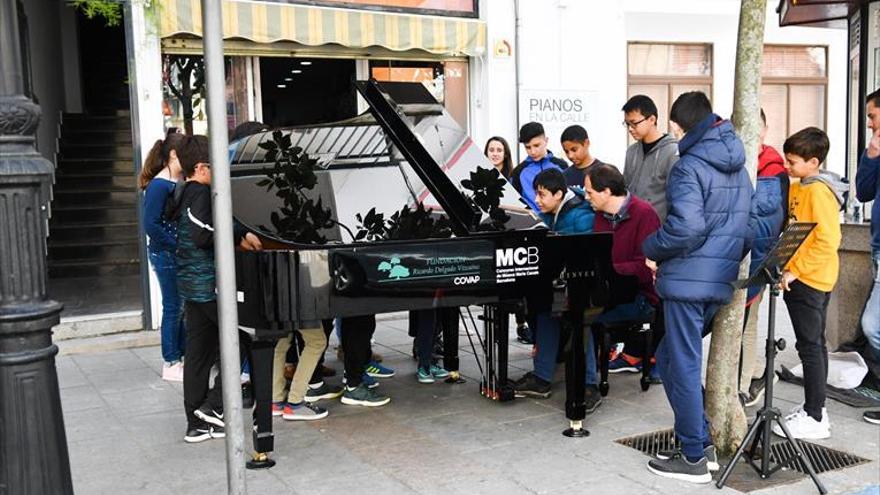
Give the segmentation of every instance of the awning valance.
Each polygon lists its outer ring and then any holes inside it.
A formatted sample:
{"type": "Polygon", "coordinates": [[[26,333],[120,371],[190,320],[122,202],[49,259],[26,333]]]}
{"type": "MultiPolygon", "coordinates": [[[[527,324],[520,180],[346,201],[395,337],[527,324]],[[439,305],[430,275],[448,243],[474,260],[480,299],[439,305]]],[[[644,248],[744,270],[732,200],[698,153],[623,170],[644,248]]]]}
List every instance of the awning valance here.
{"type": "Polygon", "coordinates": [[[864,0],[781,0],[776,10],[779,14],[779,26],[786,26],[799,25],[821,27],[837,27],[846,28],[846,19],[856,11],[864,0]]]}
{"type": "MultiPolygon", "coordinates": [[[[309,46],[333,44],[357,48],[379,46],[396,51],[421,50],[434,54],[456,56],[480,56],[486,53],[486,24],[476,19],[401,14],[348,9],[328,8],[282,3],[222,0],[224,39],[244,39],[259,43],[290,41],[309,46]]],[[[159,7],[160,37],[167,38],[183,35],[202,36],[201,2],[197,0],[162,0],[159,7]]]]}

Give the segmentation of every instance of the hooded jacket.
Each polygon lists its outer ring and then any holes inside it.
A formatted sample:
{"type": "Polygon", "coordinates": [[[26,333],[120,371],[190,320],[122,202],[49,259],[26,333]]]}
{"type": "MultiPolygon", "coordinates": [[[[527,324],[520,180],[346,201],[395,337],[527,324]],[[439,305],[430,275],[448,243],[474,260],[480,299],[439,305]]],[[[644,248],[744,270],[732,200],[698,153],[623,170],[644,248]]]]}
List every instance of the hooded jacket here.
{"type": "Polygon", "coordinates": [[[657,213],[662,223],[666,219],[668,207],[666,191],[667,179],[671,168],[678,158],[677,141],[671,136],[667,134],[662,137],[646,156],[644,152],[643,144],[639,142],[634,143],[627,148],[624,167],[624,176],[628,191],[649,202],[657,213]]]}
{"type": "Polygon", "coordinates": [[[736,135],[730,122],[711,114],[688,132],[679,144],[679,159],[671,169],[667,182],[668,216],[658,231],[646,239],[642,246],[644,254],[659,264],[656,289],[662,299],[698,302],[729,302],[733,291],[731,284],[737,277],[739,263],[750,240],[749,221],[753,188],[746,169],[743,144],[736,135]]]}
{"type": "MultiPolygon", "coordinates": [[[[780,234],[785,220],[785,213],[782,200],[782,193],[779,177],[758,177],[754,197],[752,202],[749,227],[753,238],[751,247],[750,274],[754,274],[756,270],[768,255],[770,250],[780,234]]],[[[750,286],[747,290],[747,301],[751,304],[752,300],[762,290],[764,286],[750,286]]]]}
{"type": "MultiPolygon", "coordinates": [[[[177,279],[179,295],[186,301],[199,302],[209,302],[216,299],[216,289],[214,255],[214,234],[210,186],[193,181],[186,181],[183,186],[182,194],[175,195],[173,204],[169,206],[169,218],[177,222],[178,239],[177,248],[177,279]]],[[[234,242],[237,246],[246,232],[240,224],[233,222],[234,232],[234,242]]]]}
{"type": "Polygon", "coordinates": [[[789,196],[789,221],[816,222],[816,226],[786,266],[786,270],[791,272],[800,281],[818,291],[829,292],[833,289],[839,275],[839,263],[838,250],[841,240],[840,219],[839,214],[847,188],[838,175],[827,171],[822,171],[819,175],[802,179],[791,184],[789,196]]]}
{"type": "Polygon", "coordinates": [[[541,219],[547,224],[552,231],[564,234],[588,233],[593,231],[595,214],[590,204],[585,198],[583,190],[569,187],[566,191],[559,209],[555,214],[540,214],[541,219]]]}
{"type": "Polygon", "coordinates": [[[555,167],[562,171],[568,167],[565,161],[555,157],[549,150],[542,160],[535,161],[529,156],[513,170],[510,177],[510,182],[519,193],[528,206],[535,212],[541,212],[535,201],[535,192],[533,186],[533,180],[540,172],[549,167],[555,167]]]}
{"type": "Polygon", "coordinates": [[[872,249],[875,255],[880,254],[880,157],[873,158],[869,158],[866,152],[863,152],[858,165],[856,176],[856,192],[858,201],[865,203],[873,201],[871,213],[871,243],[872,249]]]}

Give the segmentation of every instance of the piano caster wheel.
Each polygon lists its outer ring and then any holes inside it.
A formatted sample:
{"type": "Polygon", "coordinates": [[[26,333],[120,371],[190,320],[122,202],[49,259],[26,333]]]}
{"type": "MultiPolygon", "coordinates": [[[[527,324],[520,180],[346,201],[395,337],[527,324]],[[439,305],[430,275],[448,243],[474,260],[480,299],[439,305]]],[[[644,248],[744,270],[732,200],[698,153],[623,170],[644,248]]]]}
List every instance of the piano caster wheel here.
{"type": "Polygon", "coordinates": [[[268,457],[268,454],[264,453],[254,453],[253,458],[246,463],[246,468],[254,470],[259,469],[265,469],[273,467],[276,463],[274,460],[268,457]]]}
{"type": "Polygon", "coordinates": [[[582,421],[570,421],[571,427],[563,431],[563,435],[570,438],[584,438],[589,436],[590,432],[582,427],[582,421]]]}
{"type": "Polygon", "coordinates": [[[466,383],[466,380],[462,378],[458,371],[450,371],[448,378],[445,379],[445,383],[450,384],[461,384],[466,383]]]}
{"type": "Polygon", "coordinates": [[[643,377],[640,380],[641,390],[644,391],[648,391],[649,388],[651,383],[649,378],[643,377]]]}

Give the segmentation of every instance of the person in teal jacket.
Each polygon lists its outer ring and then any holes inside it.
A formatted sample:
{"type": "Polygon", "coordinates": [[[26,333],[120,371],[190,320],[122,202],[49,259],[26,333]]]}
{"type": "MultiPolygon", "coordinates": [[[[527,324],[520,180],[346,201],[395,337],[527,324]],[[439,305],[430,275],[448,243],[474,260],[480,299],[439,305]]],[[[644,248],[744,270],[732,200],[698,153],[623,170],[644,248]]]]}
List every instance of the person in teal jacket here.
{"type": "MultiPolygon", "coordinates": [[[[538,173],[533,180],[533,189],[535,193],[535,201],[540,211],[540,217],[552,231],[562,234],[588,233],[593,231],[595,214],[582,188],[568,188],[563,172],[555,168],[548,168],[538,173]]],[[[561,331],[559,322],[547,311],[536,314],[529,326],[536,328],[535,337],[537,351],[533,359],[534,371],[528,373],[515,382],[515,395],[522,397],[529,396],[539,398],[548,398],[551,394],[551,382],[556,368],[558,351],[560,347],[561,331]]],[[[598,390],[595,345],[591,337],[586,342],[585,398],[587,413],[593,412],[601,404],[601,395],[598,390]]]]}

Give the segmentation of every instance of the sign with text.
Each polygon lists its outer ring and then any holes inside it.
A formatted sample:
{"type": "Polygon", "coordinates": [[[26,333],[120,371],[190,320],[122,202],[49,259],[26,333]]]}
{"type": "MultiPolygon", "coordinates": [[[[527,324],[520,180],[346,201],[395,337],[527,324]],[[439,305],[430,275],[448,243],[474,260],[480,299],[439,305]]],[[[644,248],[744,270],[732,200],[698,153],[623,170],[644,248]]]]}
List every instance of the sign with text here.
{"type": "MultiPolygon", "coordinates": [[[[520,91],[519,104],[519,126],[532,121],[542,123],[549,139],[549,147],[559,158],[564,158],[559,140],[564,129],[571,125],[580,125],[586,129],[589,135],[592,131],[591,127],[596,111],[597,91],[569,90],[524,89],[520,91]]],[[[520,146],[518,147],[520,155],[525,156],[520,146]]]]}

